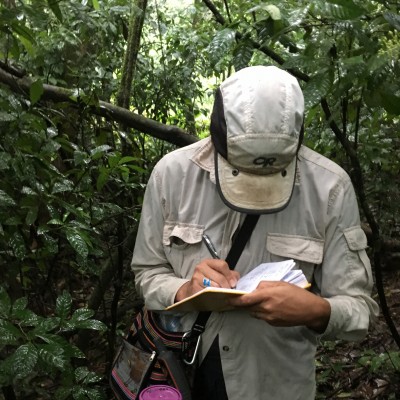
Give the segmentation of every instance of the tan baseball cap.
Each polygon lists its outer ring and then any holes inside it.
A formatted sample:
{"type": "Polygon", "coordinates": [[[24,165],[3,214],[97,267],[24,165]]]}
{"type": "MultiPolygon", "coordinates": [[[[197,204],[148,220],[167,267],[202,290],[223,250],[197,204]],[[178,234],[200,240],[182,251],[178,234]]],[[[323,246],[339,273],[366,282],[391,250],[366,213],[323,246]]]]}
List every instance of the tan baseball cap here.
{"type": "Polygon", "coordinates": [[[297,153],[302,134],[304,107],[304,99],[298,81],[289,73],[274,66],[255,66],[242,69],[223,82],[217,90],[211,120],[210,131],[215,150],[215,162],[217,186],[221,197],[228,206],[241,212],[252,213],[270,213],[280,211],[289,203],[295,182],[297,153]]]}

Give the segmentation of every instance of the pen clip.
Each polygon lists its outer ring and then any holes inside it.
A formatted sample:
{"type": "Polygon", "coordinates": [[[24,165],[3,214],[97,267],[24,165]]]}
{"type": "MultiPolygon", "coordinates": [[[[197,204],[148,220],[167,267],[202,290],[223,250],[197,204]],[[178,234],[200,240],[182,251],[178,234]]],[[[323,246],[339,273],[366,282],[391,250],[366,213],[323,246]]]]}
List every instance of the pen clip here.
{"type": "Polygon", "coordinates": [[[202,237],[204,242],[210,253],[214,259],[218,259],[220,258],[213,244],[208,236],[209,235],[203,234],[203,236],[202,237]]]}

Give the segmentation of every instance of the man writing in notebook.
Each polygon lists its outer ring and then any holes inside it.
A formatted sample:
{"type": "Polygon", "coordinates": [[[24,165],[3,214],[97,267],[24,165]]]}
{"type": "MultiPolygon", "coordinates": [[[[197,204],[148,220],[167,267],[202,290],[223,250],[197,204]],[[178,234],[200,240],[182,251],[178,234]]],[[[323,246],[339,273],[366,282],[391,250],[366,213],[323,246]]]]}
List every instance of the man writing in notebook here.
{"type": "MultiPolygon", "coordinates": [[[[324,157],[301,145],[304,108],[303,96],[297,80],[288,73],[275,67],[258,66],[242,69],[222,83],[216,94],[210,127],[211,137],[168,154],[155,167],[147,187],[132,264],[138,289],[149,309],[160,310],[209,286],[234,288],[238,279],[260,263],[293,259],[312,285],[309,291],[285,282],[261,282],[255,291],[232,300],[235,310],[211,314],[202,337],[196,393],[200,399],[228,399],[276,400],[311,399],[315,396],[314,358],[318,338],[356,340],[364,337],[371,321],[377,313],[377,306],[370,296],[372,281],[370,265],[365,250],[368,244],[361,228],[356,198],[349,177],[340,167],[324,157]],[[224,260],[247,214],[260,214],[259,219],[245,246],[233,272],[224,260]],[[212,242],[220,259],[212,258],[202,238],[205,233],[212,242]]],[[[181,316],[179,330],[190,329],[196,316],[190,313],[181,316]]]]}

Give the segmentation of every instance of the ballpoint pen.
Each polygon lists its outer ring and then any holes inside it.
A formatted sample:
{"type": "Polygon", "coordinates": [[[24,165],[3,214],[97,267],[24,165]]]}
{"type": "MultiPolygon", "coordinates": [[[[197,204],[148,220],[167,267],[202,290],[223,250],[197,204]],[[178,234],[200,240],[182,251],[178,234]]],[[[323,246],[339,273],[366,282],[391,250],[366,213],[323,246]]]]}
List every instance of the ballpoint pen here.
{"type": "Polygon", "coordinates": [[[215,247],[209,237],[205,234],[203,234],[202,238],[204,242],[210,253],[214,259],[218,259],[220,258],[215,248],[215,247]]]}

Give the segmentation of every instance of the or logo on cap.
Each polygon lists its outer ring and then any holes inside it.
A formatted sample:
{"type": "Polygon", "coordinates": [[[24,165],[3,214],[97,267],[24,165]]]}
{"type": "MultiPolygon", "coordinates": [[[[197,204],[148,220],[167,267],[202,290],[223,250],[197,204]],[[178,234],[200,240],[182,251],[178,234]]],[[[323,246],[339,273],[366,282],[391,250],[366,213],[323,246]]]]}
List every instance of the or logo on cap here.
{"type": "Polygon", "coordinates": [[[276,158],[274,157],[267,158],[265,157],[259,157],[253,160],[253,164],[256,165],[264,167],[264,168],[268,166],[273,166],[274,162],[275,164],[276,158]]]}

